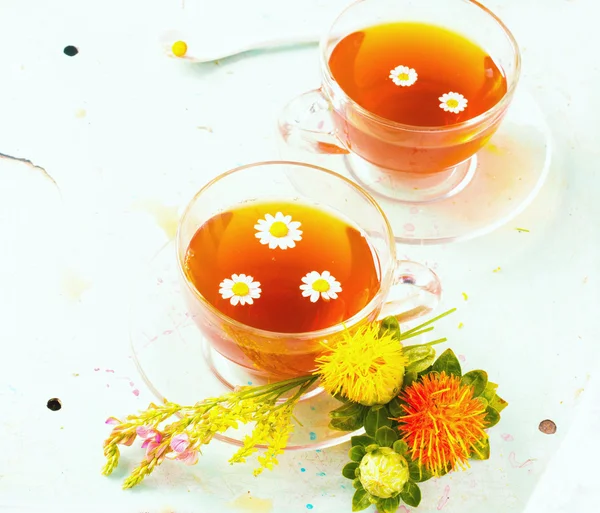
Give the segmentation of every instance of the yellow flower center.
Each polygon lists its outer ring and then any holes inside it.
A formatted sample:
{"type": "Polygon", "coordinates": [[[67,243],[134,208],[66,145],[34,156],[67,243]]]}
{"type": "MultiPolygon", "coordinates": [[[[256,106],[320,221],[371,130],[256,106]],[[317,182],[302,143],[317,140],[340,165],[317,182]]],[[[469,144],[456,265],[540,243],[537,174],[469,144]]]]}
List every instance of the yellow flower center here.
{"type": "Polygon", "coordinates": [[[287,226],[284,222],[280,221],[277,221],[273,223],[269,229],[269,233],[275,237],[279,238],[284,237],[288,234],[289,230],[287,226]]]}
{"type": "Polygon", "coordinates": [[[406,73],[401,73],[398,75],[398,79],[402,81],[408,81],[409,79],[409,75],[406,73]]]}
{"type": "Polygon", "coordinates": [[[448,99],[446,103],[448,107],[452,108],[456,108],[460,105],[459,104],[458,100],[454,99],[448,99]]]}
{"type": "Polygon", "coordinates": [[[232,292],[237,296],[247,296],[250,290],[249,287],[246,283],[240,282],[238,282],[234,284],[232,288],[232,292]]]}
{"type": "Polygon", "coordinates": [[[187,44],[183,41],[176,41],[172,46],[172,51],[175,56],[180,57],[184,57],[187,52],[187,44]]]}
{"type": "Polygon", "coordinates": [[[313,290],[321,293],[322,292],[326,292],[330,289],[330,285],[328,281],[322,278],[316,280],[315,281],[312,286],[313,290]]]}

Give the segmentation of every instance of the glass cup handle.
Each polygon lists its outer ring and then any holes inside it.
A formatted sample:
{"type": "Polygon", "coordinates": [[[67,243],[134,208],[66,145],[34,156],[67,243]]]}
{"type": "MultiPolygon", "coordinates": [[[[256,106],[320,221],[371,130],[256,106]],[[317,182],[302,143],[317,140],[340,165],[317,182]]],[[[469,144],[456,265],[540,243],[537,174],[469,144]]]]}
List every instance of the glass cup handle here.
{"type": "Polygon", "coordinates": [[[398,260],[394,273],[393,282],[383,307],[378,318],[380,320],[388,316],[396,316],[400,322],[405,322],[429,313],[437,307],[441,297],[441,284],[439,279],[433,271],[424,265],[415,262],[398,260]]]}
{"type": "Polygon", "coordinates": [[[322,154],[344,154],[349,153],[347,149],[343,147],[340,141],[335,134],[335,129],[331,115],[331,105],[320,89],[316,89],[298,96],[286,105],[280,116],[278,123],[279,130],[284,140],[289,144],[300,149],[322,154]]]}

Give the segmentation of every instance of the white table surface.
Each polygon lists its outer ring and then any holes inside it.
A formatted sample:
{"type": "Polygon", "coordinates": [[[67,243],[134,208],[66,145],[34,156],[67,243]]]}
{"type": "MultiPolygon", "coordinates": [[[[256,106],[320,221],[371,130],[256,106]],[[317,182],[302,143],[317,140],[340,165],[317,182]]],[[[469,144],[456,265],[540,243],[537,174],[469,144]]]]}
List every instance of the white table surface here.
{"type": "MultiPolygon", "coordinates": [[[[106,416],[124,416],[146,407],[153,398],[141,381],[130,358],[127,325],[130,292],[147,259],[173,235],[178,210],[209,178],[240,164],[279,157],[275,121],[286,100],[318,84],[317,47],[250,55],[198,66],[166,57],[156,42],[163,30],[181,28],[199,46],[225,34],[243,39],[255,34],[321,30],[346,2],[342,0],[221,1],[179,0],[145,1],[1,0],[0,13],[0,153],[26,159],[47,171],[13,159],[0,158],[0,229],[7,234],[0,248],[0,345],[0,511],[75,511],[172,512],[233,511],[267,513],[324,512],[350,511],[351,488],[339,474],[348,447],[284,455],[279,468],[254,479],[249,466],[229,466],[224,455],[231,449],[217,442],[209,447],[194,468],[166,462],[142,487],[122,492],[119,482],[141,457],[139,448],[124,449],[121,468],[110,478],[101,477],[103,439],[107,436],[106,416]],[[45,405],[49,398],[60,397],[63,409],[53,413],[45,405]],[[80,48],[75,58],[62,54],[67,44],[80,48]]],[[[491,434],[493,458],[467,471],[425,484],[421,511],[454,513],[598,511],[593,476],[597,475],[600,385],[593,387],[599,352],[600,202],[599,144],[600,82],[598,12],[594,0],[487,1],[513,30],[523,49],[525,87],[529,87],[546,114],[553,136],[554,151],[550,177],[536,201],[515,220],[494,233],[467,243],[428,247],[401,247],[399,252],[436,268],[446,290],[442,307],[459,306],[459,312],[437,329],[472,368],[487,368],[510,404],[491,434]],[[542,435],[537,424],[548,417],[559,426],[556,435],[542,435]]]]}

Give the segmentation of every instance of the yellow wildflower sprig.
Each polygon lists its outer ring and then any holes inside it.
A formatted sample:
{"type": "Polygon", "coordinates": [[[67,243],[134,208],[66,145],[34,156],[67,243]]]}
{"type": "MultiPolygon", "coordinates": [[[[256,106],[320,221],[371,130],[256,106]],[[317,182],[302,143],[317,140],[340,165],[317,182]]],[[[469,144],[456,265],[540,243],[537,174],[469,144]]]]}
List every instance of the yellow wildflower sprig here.
{"type": "Polygon", "coordinates": [[[277,456],[282,453],[293,430],[292,417],[294,408],[300,398],[319,377],[309,375],[272,384],[254,387],[243,387],[219,397],[206,399],[193,406],[183,406],[168,402],[161,406],[150,404],[149,408],[137,415],[129,415],[124,422],[111,416],[106,422],[115,426],[104,444],[104,453],[107,460],[102,473],[109,476],[118,465],[120,454],[118,445],[132,445],[138,436],[143,439],[142,448],[146,448],[146,457],[123,483],[123,489],[132,488],[138,484],[166,459],[175,459],[190,465],[197,462],[201,446],[210,443],[216,433],[222,433],[231,428],[236,429],[242,424],[255,423],[252,434],[245,437],[243,447],[230,459],[230,463],[244,462],[248,456],[256,452],[258,445],[266,445],[267,449],[263,455],[258,457],[259,467],[253,472],[257,476],[264,468],[271,469],[277,464],[277,456]],[[181,419],[161,427],[169,419],[177,414],[181,419]],[[281,400],[283,395],[296,389],[295,393],[285,400],[281,400]]]}

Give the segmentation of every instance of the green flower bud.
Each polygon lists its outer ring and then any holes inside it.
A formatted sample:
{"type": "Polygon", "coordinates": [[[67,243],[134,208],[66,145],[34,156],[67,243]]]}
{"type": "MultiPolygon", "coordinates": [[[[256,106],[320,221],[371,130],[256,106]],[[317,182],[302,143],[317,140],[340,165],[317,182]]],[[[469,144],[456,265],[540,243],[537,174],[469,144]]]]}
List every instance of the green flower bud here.
{"type": "Polygon", "coordinates": [[[409,468],[407,460],[401,455],[397,453],[391,448],[383,447],[375,451],[366,453],[360,463],[359,470],[360,480],[365,490],[372,495],[383,499],[391,497],[401,492],[409,478],[409,468]]]}

